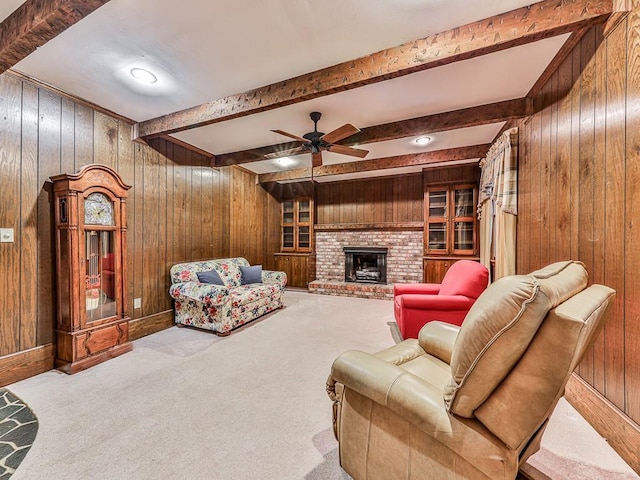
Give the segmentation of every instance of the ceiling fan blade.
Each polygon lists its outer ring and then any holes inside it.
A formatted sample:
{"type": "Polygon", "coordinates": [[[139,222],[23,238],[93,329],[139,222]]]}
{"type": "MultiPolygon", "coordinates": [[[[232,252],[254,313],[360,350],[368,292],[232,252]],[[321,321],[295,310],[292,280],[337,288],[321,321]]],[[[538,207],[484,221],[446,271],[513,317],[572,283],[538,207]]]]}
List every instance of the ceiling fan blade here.
{"type": "Polygon", "coordinates": [[[275,159],[287,156],[292,156],[308,152],[310,147],[305,146],[301,146],[292,149],[288,149],[267,154],[263,155],[265,159],[275,159]]]}
{"type": "Polygon", "coordinates": [[[358,149],[342,145],[330,145],[326,150],[336,153],[363,158],[370,152],[368,150],[358,149]]]}
{"type": "Polygon", "coordinates": [[[346,124],[322,136],[321,139],[327,143],[333,143],[337,142],[354,134],[360,132],[358,128],[350,124],[346,124]]]}
{"type": "Polygon", "coordinates": [[[288,137],[301,142],[307,143],[310,141],[306,139],[290,133],[280,130],[271,130],[271,131],[288,137]]]}
{"type": "Polygon", "coordinates": [[[321,151],[317,151],[312,153],[312,165],[313,167],[317,167],[322,166],[322,155],[321,151]]]}

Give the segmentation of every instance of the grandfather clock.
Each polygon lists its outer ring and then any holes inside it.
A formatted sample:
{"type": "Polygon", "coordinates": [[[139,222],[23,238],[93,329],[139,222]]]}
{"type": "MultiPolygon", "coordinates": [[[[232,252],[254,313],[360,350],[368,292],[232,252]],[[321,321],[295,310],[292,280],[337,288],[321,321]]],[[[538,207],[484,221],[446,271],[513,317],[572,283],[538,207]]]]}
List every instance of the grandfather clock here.
{"type": "Polygon", "coordinates": [[[128,316],[126,310],[126,204],[127,190],[132,187],[125,184],[116,172],[105,165],[92,164],[85,167],[75,174],[63,174],[52,177],[54,196],[57,292],[57,348],[55,366],[66,373],[72,374],[129,351],[133,348],[128,336],[128,316]]]}

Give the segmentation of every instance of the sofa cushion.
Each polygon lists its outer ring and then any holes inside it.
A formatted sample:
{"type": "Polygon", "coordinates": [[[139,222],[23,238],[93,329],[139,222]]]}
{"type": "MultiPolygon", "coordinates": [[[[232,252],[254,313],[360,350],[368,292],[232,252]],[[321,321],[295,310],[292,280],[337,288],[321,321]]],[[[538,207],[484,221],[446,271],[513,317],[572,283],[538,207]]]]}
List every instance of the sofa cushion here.
{"type": "Polygon", "coordinates": [[[213,270],[201,272],[195,272],[198,278],[201,283],[205,283],[224,286],[224,282],[214,268],[213,270]]]}
{"type": "Polygon", "coordinates": [[[239,266],[241,274],[241,285],[256,284],[262,283],[262,265],[256,265],[254,266],[239,266]]]}
{"type": "Polygon", "coordinates": [[[230,290],[231,302],[233,308],[248,305],[255,302],[269,301],[280,293],[281,289],[278,285],[270,284],[251,284],[234,288],[230,290]]]}
{"type": "Polygon", "coordinates": [[[587,273],[582,263],[569,261],[556,263],[530,274],[504,277],[492,284],[478,299],[467,315],[458,335],[451,358],[451,378],[444,392],[445,403],[450,412],[469,418],[473,417],[473,413],[502,381],[524,353],[548,311],[587,286],[587,273]]]}
{"type": "Polygon", "coordinates": [[[227,287],[231,288],[236,287],[241,285],[241,277],[240,266],[250,266],[247,260],[238,256],[237,258],[233,258],[213,260],[212,263],[215,264],[217,271],[227,287]]]}

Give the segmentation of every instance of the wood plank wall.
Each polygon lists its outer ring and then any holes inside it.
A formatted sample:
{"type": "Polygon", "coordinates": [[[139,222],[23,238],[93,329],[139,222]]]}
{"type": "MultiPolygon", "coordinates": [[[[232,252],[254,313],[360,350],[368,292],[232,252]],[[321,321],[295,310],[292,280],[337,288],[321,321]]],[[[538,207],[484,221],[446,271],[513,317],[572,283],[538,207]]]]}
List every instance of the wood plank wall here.
{"type": "Polygon", "coordinates": [[[369,224],[423,222],[423,182],[421,173],[414,174],[391,177],[355,180],[330,183],[321,183],[316,186],[316,224],[320,225],[333,224],[369,224]]]}
{"type": "Polygon", "coordinates": [[[102,163],[115,168],[132,188],[128,200],[128,311],[133,319],[152,319],[161,314],[170,321],[171,300],[168,294],[170,266],[175,263],[218,257],[244,256],[253,264],[261,263],[267,268],[274,268],[273,253],[279,250],[279,204],[256,183],[255,175],[236,167],[212,169],[206,157],[162,139],[153,140],[149,146],[131,141],[131,125],[5,72],[0,77],[0,227],[15,229],[15,243],[0,243],[0,277],[5,285],[0,290],[0,362],[9,355],[49,344],[53,341],[55,319],[53,229],[48,178],[54,174],[75,172],[88,163],[102,163]],[[142,308],[133,310],[133,298],[142,298],[142,308]]]}
{"type": "Polygon", "coordinates": [[[591,282],[608,285],[617,291],[614,308],[602,334],[577,371],[580,377],[638,425],[640,421],[640,215],[640,1],[634,0],[633,12],[604,39],[602,26],[591,29],[562,64],[534,100],[534,115],[520,122],[520,149],[517,272],[526,273],[558,260],[577,259],[586,263],[591,282]]]}

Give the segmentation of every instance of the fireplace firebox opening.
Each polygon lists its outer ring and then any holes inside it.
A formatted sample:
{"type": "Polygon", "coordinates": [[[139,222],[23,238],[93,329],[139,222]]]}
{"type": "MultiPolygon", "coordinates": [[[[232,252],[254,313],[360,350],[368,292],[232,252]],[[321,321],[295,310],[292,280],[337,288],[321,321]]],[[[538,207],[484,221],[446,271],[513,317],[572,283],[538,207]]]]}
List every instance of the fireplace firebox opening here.
{"type": "Polygon", "coordinates": [[[379,247],[343,247],[345,255],[345,282],[372,283],[383,284],[387,284],[387,257],[388,249],[379,247]]]}

